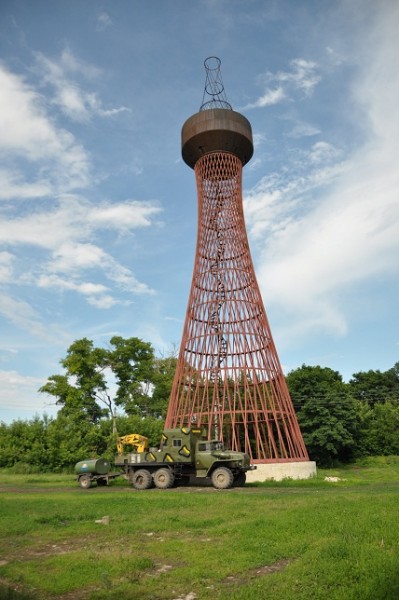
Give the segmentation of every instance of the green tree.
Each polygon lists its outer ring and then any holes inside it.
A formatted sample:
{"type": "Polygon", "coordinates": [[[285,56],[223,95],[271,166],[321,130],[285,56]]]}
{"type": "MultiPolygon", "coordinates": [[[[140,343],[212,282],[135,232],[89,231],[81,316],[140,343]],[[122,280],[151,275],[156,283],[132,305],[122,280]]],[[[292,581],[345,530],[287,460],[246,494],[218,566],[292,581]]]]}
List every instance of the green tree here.
{"type": "Polygon", "coordinates": [[[287,376],[287,383],[296,412],[301,430],[311,459],[316,461],[320,466],[330,466],[336,461],[348,462],[352,458],[355,448],[356,415],[355,404],[347,386],[338,372],[329,368],[302,365],[302,367],[292,371],[287,376]]]}
{"type": "Polygon", "coordinates": [[[154,365],[153,382],[154,386],[151,399],[151,407],[147,414],[164,419],[166,416],[171,390],[176,369],[177,359],[173,354],[166,357],[156,359],[154,365]]]}
{"type": "Polygon", "coordinates": [[[96,348],[91,340],[84,338],[76,341],[68,348],[66,356],[60,362],[66,374],[50,376],[39,391],[55,396],[57,405],[61,406],[60,413],[75,419],[81,419],[92,424],[97,424],[102,417],[109,416],[115,419],[115,406],[120,406],[127,414],[142,413],[143,407],[147,405],[154,368],[154,353],[151,345],[138,338],[125,339],[115,335],[110,341],[110,348],[96,348]]]}
{"type": "MultiPolygon", "coordinates": [[[[154,371],[154,352],[151,344],[134,337],[126,339],[115,335],[110,341],[110,350],[104,351],[103,366],[108,369],[114,374],[117,386],[115,397],[115,404],[123,408],[127,414],[148,414],[148,406],[151,402],[151,394],[154,371]]],[[[110,403],[111,399],[108,388],[106,395],[110,403]]]]}
{"type": "Polygon", "coordinates": [[[367,403],[362,401],[358,401],[358,426],[357,439],[358,441],[357,456],[374,455],[390,455],[399,454],[399,406],[397,402],[389,400],[385,402],[378,402],[372,407],[367,403]]]}
{"type": "Polygon", "coordinates": [[[46,415],[42,418],[37,416],[29,421],[17,420],[12,422],[9,426],[2,424],[0,431],[0,466],[5,467],[17,467],[19,471],[28,472],[42,470],[47,470],[51,465],[51,457],[48,445],[48,429],[52,421],[46,415]]]}
{"type": "Polygon", "coordinates": [[[384,403],[387,401],[399,401],[399,362],[390,369],[384,372],[377,370],[370,370],[366,372],[360,372],[353,374],[349,384],[352,394],[356,399],[367,402],[371,407],[378,403],[384,403]]]}

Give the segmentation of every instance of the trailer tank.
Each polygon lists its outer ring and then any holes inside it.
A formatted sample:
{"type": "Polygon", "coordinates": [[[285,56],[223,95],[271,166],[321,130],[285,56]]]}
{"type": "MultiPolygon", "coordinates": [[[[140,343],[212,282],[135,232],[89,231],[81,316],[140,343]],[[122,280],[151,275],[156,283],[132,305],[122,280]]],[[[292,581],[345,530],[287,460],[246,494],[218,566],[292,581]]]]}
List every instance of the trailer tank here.
{"type": "Polygon", "coordinates": [[[105,475],[109,473],[110,469],[110,463],[106,459],[102,458],[94,459],[85,460],[78,462],[75,466],[75,474],[79,475],[87,473],[90,473],[94,475],[105,475]]]}

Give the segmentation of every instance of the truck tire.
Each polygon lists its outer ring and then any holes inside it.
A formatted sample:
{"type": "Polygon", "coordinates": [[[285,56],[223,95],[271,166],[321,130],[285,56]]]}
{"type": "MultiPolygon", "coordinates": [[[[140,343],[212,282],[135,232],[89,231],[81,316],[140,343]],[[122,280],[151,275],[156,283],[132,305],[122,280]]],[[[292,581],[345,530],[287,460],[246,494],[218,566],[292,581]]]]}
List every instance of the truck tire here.
{"type": "Polygon", "coordinates": [[[240,472],[234,477],[233,486],[237,487],[241,487],[245,486],[246,480],[246,473],[244,472],[240,472]]]}
{"type": "Polygon", "coordinates": [[[91,486],[91,479],[90,475],[86,474],[84,474],[79,477],[79,484],[81,488],[85,489],[89,489],[91,486]]]}
{"type": "Polygon", "coordinates": [[[217,489],[227,489],[232,487],[234,479],[232,471],[226,467],[218,467],[212,472],[211,478],[213,486],[217,489]]]}
{"type": "Polygon", "coordinates": [[[174,483],[174,475],[170,469],[166,468],[160,468],[155,472],[153,477],[155,486],[160,489],[166,489],[172,487],[174,483]]]}
{"type": "Polygon", "coordinates": [[[144,469],[140,469],[134,473],[131,480],[134,488],[138,490],[142,490],[149,489],[152,485],[152,478],[151,474],[148,470],[144,469]]]}

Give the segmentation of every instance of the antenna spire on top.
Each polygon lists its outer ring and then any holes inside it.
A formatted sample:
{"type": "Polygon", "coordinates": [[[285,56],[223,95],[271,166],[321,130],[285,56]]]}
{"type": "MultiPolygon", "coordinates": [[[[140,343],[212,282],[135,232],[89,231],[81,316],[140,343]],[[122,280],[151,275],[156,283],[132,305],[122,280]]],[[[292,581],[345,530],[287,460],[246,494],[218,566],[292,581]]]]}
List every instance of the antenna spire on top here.
{"type": "Polygon", "coordinates": [[[227,109],[232,110],[232,107],[227,100],[225,92],[220,69],[221,61],[218,57],[212,56],[205,59],[204,64],[206,72],[206,78],[202,102],[200,109],[200,111],[217,108],[227,109]]]}

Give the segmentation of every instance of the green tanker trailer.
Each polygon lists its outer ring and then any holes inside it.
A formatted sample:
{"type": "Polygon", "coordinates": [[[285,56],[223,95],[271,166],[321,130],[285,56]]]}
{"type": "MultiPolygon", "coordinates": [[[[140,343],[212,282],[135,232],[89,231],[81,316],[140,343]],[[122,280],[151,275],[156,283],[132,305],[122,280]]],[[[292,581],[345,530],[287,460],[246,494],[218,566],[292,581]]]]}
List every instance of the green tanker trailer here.
{"type": "Polygon", "coordinates": [[[96,459],[89,459],[78,462],[75,466],[75,471],[79,485],[85,489],[89,489],[94,481],[99,485],[108,485],[109,481],[120,475],[120,473],[110,473],[111,464],[106,459],[102,458],[96,459]]]}

